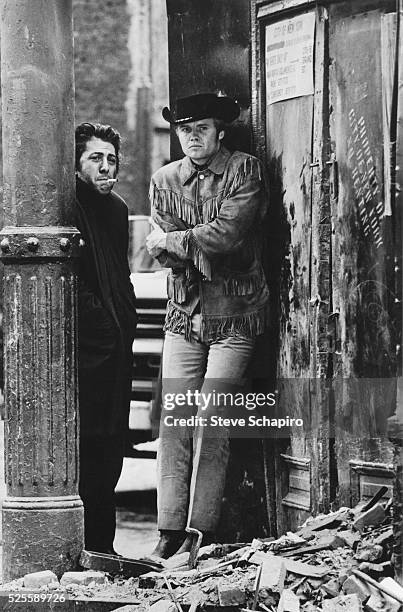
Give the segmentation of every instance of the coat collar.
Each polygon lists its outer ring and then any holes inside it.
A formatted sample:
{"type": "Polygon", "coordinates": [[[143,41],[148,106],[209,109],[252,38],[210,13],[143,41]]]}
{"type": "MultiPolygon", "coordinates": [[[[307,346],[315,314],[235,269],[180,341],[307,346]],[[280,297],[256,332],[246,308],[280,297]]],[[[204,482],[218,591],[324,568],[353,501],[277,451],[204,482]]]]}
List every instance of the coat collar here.
{"type": "MultiPolygon", "coordinates": [[[[222,175],[226,166],[227,162],[231,155],[229,151],[225,147],[221,146],[219,150],[216,154],[210,161],[207,166],[207,169],[217,175],[222,175]]],[[[182,161],[180,172],[180,177],[182,185],[183,185],[193,177],[197,173],[197,169],[188,156],[185,156],[182,161]]]]}

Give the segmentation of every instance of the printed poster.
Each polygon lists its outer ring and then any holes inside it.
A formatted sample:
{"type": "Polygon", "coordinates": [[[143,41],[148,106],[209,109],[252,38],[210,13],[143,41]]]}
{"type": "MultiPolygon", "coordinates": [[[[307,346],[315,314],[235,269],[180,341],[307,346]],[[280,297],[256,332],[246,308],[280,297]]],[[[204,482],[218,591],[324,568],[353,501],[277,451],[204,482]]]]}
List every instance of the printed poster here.
{"type": "Polygon", "coordinates": [[[310,12],[299,16],[277,22],[266,27],[266,47],[265,51],[267,104],[272,104],[279,101],[306,95],[314,94],[313,62],[314,54],[315,12],[310,12]]]}

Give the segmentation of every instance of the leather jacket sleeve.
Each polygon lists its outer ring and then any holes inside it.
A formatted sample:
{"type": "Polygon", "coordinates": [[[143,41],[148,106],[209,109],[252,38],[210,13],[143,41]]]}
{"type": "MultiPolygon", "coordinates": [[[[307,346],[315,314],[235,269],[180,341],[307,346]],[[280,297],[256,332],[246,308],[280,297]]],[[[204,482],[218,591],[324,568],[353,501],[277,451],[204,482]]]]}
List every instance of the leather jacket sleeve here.
{"type": "Polygon", "coordinates": [[[211,260],[217,255],[230,253],[240,247],[244,238],[257,219],[261,208],[261,185],[259,161],[253,158],[249,158],[250,167],[247,172],[241,172],[242,166],[234,179],[235,186],[231,192],[222,202],[218,215],[210,222],[196,225],[194,228],[183,231],[173,231],[168,234],[167,241],[167,251],[169,255],[174,255],[183,260],[187,258],[193,261],[195,265],[207,278],[211,278],[211,260]]]}
{"type": "MultiPolygon", "coordinates": [[[[166,212],[157,212],[154,207],[152,207],[151,216],[158,226],[166,233],[171,233],[183,228],[183,224],[171,214],[166,212]]],[[[167,250],[163,250],[156,258],[161,266],[169,268],[186,268],[187,253],[183,252],[182,256],[181,256],[172,252],[169,254],[167,250]]]]}

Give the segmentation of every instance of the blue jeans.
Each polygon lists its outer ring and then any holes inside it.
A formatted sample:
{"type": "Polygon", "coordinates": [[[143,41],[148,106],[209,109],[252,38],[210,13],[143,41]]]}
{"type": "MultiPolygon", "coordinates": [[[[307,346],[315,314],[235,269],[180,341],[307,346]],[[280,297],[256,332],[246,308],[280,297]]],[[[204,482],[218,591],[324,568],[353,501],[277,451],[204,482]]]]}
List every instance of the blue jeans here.
{"type": "Polygon", "coordinates": [[[217,409],[200,402],[196,405],[192,400],[171,410],[165,408],[164,400],[168,393],[182,394],[199,390],[202,397],[209,393],[231,391],[242,389],[242,379],[252,354],[255,340],[241,337],[230,337],[206,344],[199,341],[199,315],[194,315],[191,342],[185,340],[183,335],[166,332],[163,356],[162,383],[163,406],[160,429],[160,442],[157,460],[158,482],[158,529],[163,530],[183,530],[186,526],[196,528],[203,532],[214,531],[219,519],[229,453],[229,436],[226,427],[220,427],[213,437],[206,433],[205,428],[198,426],[173,427],[166,424],[165,417],[188,418],[192,416],[207,418],[213,413],[217,414],[217,409]]]}

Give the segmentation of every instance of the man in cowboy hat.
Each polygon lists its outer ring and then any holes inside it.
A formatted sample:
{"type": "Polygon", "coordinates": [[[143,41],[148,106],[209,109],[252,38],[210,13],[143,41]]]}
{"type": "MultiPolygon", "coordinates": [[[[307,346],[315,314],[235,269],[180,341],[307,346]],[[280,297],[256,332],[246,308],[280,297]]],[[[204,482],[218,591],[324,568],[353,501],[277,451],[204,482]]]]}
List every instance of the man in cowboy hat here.
{"type": "Polygon", "coordinates": [[[178,99],[173,110],[164,107],[163,117],[174,126],[185,157],[161,168],[152,176],[150,194],[153,219],[158,225],[147,238],[148,251],[164,266],[170,267],[163,361],[163,402],[158,459],[158,524],[160,538],[153,554],[166,558],[176,553],[190,550],[197,530],[205,534],[213,534],[218,522],[229,453],[229,430],[225,427],[211,427],[212,417],[222,406],[205,400],[217,397],[218,392],[239,389],[250,359],[257,335],[263,333],[267,315],[268,290],[260,260],[259,228],[266,209],[259,162],[255,157],[238,151],[231,152],[223,146],[225,124],[232,122],[239,116],[239,107],[232,98],[206,93],[178,99]]]}

